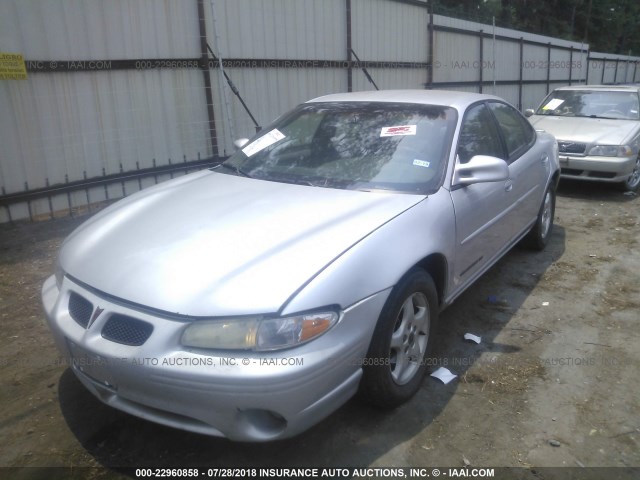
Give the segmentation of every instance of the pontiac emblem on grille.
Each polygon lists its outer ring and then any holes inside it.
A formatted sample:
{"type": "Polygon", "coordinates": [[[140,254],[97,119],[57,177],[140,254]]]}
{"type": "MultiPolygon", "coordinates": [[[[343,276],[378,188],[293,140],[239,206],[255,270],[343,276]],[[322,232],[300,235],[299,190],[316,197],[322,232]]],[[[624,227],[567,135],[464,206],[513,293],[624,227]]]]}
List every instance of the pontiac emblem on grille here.
{"type": "Polygon", "coordinates": [[[87,329],[89,329],[93,323],[94,323],[104,310],[103,308],[97,307],[93,313],[93,314],[87,326],[87,329]]]}

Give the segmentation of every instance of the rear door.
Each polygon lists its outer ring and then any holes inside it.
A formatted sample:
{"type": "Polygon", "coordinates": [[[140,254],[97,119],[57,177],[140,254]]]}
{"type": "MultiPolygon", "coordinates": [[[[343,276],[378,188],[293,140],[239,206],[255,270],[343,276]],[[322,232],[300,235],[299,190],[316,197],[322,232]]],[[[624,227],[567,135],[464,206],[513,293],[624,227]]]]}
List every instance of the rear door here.
{"type": "Polygon", "coordinates": [[[536,132],[526,119],[514,108],[508,104],[491,100],[488,104],[500,130],[507,156],[505,157],[508,164],[510,177],[506,188],[509,194],[505,201],[510,203],[506,219],[505,242],[514,239],[530,226],[536,217],[541,204],[549,162],[548,155],[541,146],[536,146],[536,132]]]}

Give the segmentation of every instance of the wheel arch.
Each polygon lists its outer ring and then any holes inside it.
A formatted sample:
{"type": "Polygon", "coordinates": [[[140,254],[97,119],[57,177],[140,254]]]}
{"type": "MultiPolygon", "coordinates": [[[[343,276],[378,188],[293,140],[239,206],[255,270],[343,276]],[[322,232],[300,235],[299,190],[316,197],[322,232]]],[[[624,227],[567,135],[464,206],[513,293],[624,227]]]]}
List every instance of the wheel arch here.
{"type": "Polygon", "coordinates": [[[439,308],[441,309],[444,303],[448,276],[448,263],[446,257],[440,253],[432,253],[422,259],[413,266],[419,268],[427,272],[432,278],[436,287],[439,308]]]}

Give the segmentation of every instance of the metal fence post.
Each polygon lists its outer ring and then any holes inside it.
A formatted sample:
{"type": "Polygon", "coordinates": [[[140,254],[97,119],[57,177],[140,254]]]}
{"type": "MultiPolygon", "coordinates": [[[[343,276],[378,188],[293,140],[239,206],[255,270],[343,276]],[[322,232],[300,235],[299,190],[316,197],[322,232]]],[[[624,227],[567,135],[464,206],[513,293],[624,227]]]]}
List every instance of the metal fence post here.
{"type": "Polygon", "coordinates": [[[548,43],[547,58],[547,70],[546,89],[546,93],[548,94],[550,90],[550,76],[551,66],[550,68],[551,62],[551,55],[552,47],[551,42],[548,43]]]}
{"type": "Polygon", "coordinates": [[[427,89],[432,89],[434,74],[433,70],[434,66],[434,26],[433,7],[434,9],[433,1],[431,1],[429,7],[429,18],[427,27],[428,29],[428,47],[427,70],[427,89]]]}
{"type": "Polygon", "coordinates": [[[572,74],[573,66],[572,68],[573,62],[573,46],[570,46],[570,53],[569,72],[569,85],[572,85],[572,74]]]}
{"type": "Polygon", "coordinates": [[[353,89],[353,83],[352,60],[352,29],[351,6],[351,0],[345,0],[346,20],[346,38],[347,60],[348,64],[347,71],[347,91],[352,93],[353,89]]]}
{"type": "Polygon", "coordinates": [[[524,42],[524,38],[520,36],[519,51],[519,59],[520,63],[519,68],[519,73],[518,96],[518,108],[521,112],[522,108],[522,104],[523,82],[523,66],[524,60],[523,56],[524,42]]]}
{"type": "Polygon", "coordinates": [[[204,6],[204,0],[197,0],[201,54],[201,67],[203,75],[205,90],[205,96],[207,107],[209,134],[213,156],[219,156],[218,148],[214,109],[213,108],[213,98],[211,86],[211,82],[208,53],[207,48],[207,39],[204,6]]]}
{"type": "Polygon", "coordinates": [[[483,93],[483,45],[484,39],[483,31],[482,28],[479,32],[479,93],[483,93]]]}

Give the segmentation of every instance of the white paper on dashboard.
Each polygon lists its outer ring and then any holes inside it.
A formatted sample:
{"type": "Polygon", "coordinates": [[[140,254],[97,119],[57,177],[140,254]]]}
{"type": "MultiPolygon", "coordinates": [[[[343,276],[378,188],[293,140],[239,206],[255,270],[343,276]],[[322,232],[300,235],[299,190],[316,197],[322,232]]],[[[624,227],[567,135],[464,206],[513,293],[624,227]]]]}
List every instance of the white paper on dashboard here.
{"type": "Polygon", "coordinates": [[[564,103],[565,100],[555,98],[557,99],[553,99],[546,104],[543,108],[543,110],[554,110],[563,103],[564,103]]]}
{"type": "Polygon", "coordinates": [[[286,137],[278,129],[274,129],[269,132],[242,149],[242,152],[248,157],[250,157],[256,153],[281,140],[286,137]]]}

